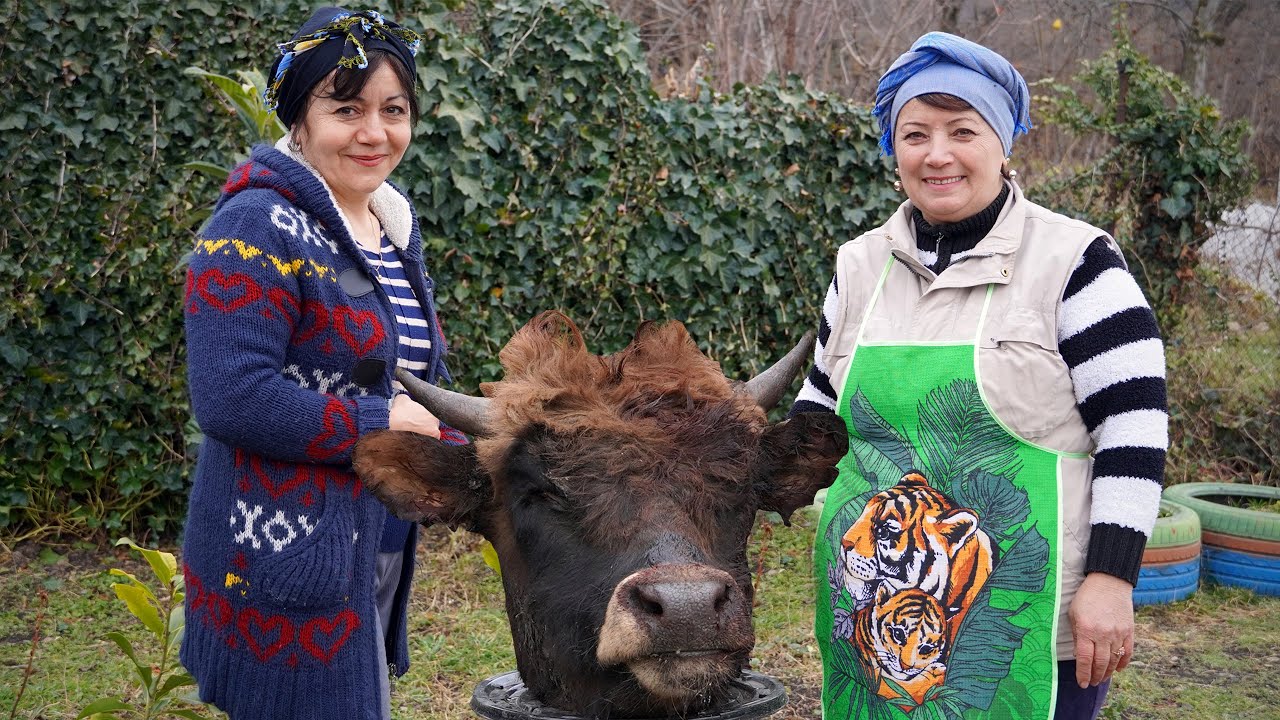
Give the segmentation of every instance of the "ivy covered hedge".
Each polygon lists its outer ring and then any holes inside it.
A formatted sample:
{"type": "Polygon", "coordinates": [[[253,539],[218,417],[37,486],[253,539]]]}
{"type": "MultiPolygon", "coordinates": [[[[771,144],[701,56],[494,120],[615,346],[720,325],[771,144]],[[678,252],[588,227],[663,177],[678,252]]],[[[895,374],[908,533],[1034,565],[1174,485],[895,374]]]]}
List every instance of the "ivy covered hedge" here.
{"type": "Polygon", "coordinates": [[[216,139],[233,127],[181,71],[184,66],[211,58],[233,66],[261,62],[256,38],[285,31],[285,23],[271,20],[303,13],[302,2],[263,3],[247,12],[228,3],[185,2],[185,10],[162,0],[133,0],[127,3],[24,3],[0,39],[0,66],[5,68],[0,98],[0,204],[5,218],[0,223],[0,369],[6,379],[0,389],[0,521],[14,531],[107,526],[113,529],[145,517],[156,530],[168,526],[182,510],[187,416],[180,318],[182,270],[175,266],[191,242],[190,209],[214,197],[217,185],[196,179],[178,166],[195,155],[217,152],[216,139]]]}
{"type": "MultiPolygon", "coordinates": [[[[541,309],[561,308],[578,321],[596,352],[621,348],[642,319],[681,319],[729,373],[745,377],[814,325],[836,247],[846,236],[890,213],[897,201],[888,167],[878,156],[869,110],[788,82],[738,88],[731,95],[662,100],[652,92],[637,35],[595,0],[488,0],[469,5],[460,30],[443,2],[372,4],[428,35],[418,59],[426,112],[396,178],[417,202],[461,389],[498,376],[497,351],[514,330],[541,309]]],[[[0,523],[10,535],[47,528],[173,531],[180,522],[195,429],[187,408],[181,328],[182,257],[190,245],[198,210],[216,198],[216,184],[180,167],[192,159],[230,164],[244,150],[234,117],[181,70],[193,64],[221,73],[269,64],[271,47],[308,15],[314,3],[132,0],[127,3],[24,6],[19,25],[0,38],[0,65],[15,70],[0,90],[0,147],[8,161],[0,170],[0,284],[0,366],[9,378],[0,391],[0,523]]]]}
{"type": "Polygon", "coordinates": [[[747,373],[814,324],[838,242],[897,204],[886,165],[879,158],[868,110],[790,83],[738,89],[732,96],[660,100],[652,92],[637,36],[601,7],[589,2],[498,2],[481,31],[461,37],[438,27],[443,73],[428,69],[427,97],[438,117],[418,135],[404,166],[444,288],[447,323],[465,386],[497,373],[496,352],[513,330],[542,308],[561,307],[581,323],[594,347],[607,351],[621,347],[643,318],[679,318],[730,373],[747,373]]]}

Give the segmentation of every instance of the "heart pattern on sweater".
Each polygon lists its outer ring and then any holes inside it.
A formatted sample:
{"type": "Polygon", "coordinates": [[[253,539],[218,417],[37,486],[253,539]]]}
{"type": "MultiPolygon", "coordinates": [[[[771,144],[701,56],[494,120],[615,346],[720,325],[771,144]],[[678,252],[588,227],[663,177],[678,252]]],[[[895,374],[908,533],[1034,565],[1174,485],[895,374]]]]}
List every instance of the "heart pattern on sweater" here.
{"type": "Polygon", "coordinates": [[[187,590],[187,595],[186,612],[194,616],[204,605],[207,599],[204,590],[203,584],[199,578],[191,571],[189,566],[184,563],[183,568],[184,579],[187,590]]]}
{"type": "MultiPolygon", "coordinates": [[[[301,315],[301,309],[298,300],[290,293],[281,287],[272,287],[267,292],[268,300],[282,318],[292,328],[296,318],[301,315]]],[[[275,316],[268,311],[264,311],[264,316],[271,318],[275,316]]]]}
{"type": "Polygon", "coordinates": [[[208,592],[206,602],[206,620],[212,622],[216,628],[220,629],[226,626],[232,620],[232,609],[229,602],[224,596],[212,592],[208,592]]]}
{"type": "Polygon", "coordinates": [[[258,609],[250,607],[240,611],[237,620],[237,628],[246,644],[261,662],[266,662],[290,643],[294,639],[295,631],[291,622],[285,617],[277,615],[265,618],[258,609]]]}
{"type": "Polygon", "coordinates": [[[329,327],[330,323],[330,316],[326,306],[317,301],[307,301],[302,305],[300,326],[292,341],[296,345],[300,345],[312,339],[329,327]]]}
{"type": "Polygon", "coordinates": [[[306,466],[292,463],[279,463],[255,456],[250,459],[250,469],[260,484],[274,500],[276,500],[307,482],[311,478],[311,474],[306,466]],[[272,481],[272,475],[279,477],[287,474],[290,469],[294,470],[292,476],[279,482],[272,481]]]}
{"type": "Polygon", "coordinates": [[[194,314],[198,312],[198,306],[192,297],[195,287],[195,276],[194,271],[188,268],[186,275],[186,281],[184,291],[184,302],[187,311],[194,314]]]}
{"type": "Polygon", "coordinates": [[[344,341],[355,351],[358,357],[368,355],[386,336],[377,314],[369,310],[357,311],[348,306],[338,306],[333,313],[333,320],[335,328],[344,341]]]}
{"type": "Polygon", "coordinates": [[[346,403],[336,397],[331,397],[325,409],[322,423],[323,431],[312,440],[307,449],[308,456],[318,460],[327,460],[351,448],[356,442],[358,429],[346,403]]]}
{"type": "Polygon", "coordinates": [[[250,277],[242,273],[233,273],[227,276],[219,268],[212,268],[201,274],[196,283],[197,292],[208,305],[227,313],[234,312],[257,301],[263,294],[259,285],[250,277]]]}
{"type": "Polygon", "coordinates": [[[360,626],[359,616],[348,607],[331,618],[321,617],[312,618],[305,623],[299,636],[300,643],[310,654],[326,664],[346,643],[351,633],[360,626]]]}
{"type": "Polygon", "coordinates": [[[313,480],[316,486],[321,491],[328,489],[347,491],[349,486],[353,498],[358,498],[362,488],[362,484],[358,476],[353,471],[345,471],[332,467],[316,466],[313,480]]]}

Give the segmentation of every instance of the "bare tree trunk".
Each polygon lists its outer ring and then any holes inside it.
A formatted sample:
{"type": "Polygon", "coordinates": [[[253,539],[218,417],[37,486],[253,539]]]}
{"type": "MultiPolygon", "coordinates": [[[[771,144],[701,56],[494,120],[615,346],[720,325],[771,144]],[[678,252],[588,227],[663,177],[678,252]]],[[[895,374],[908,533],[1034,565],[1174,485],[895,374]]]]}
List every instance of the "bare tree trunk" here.
{"type": "Polygon", "coordinates": [[[1187,29],[1180,75],[1194,90],[1198,94],[1206,94],[1206,84],[1208,72],[1208,46],[1221,46],[1226,40],[1225,31],[1238,17],[1245,8],[1245,0],[1197,0],[1192,18],[1187,29]]]}
{"type": "Polygon", "coordinates": [[[782,67],[778,69],[781,74],[797,71],[796,58],[796,16],[801,0],[788,0],[786,18],[784,30],[784,57],[782,67]]]}

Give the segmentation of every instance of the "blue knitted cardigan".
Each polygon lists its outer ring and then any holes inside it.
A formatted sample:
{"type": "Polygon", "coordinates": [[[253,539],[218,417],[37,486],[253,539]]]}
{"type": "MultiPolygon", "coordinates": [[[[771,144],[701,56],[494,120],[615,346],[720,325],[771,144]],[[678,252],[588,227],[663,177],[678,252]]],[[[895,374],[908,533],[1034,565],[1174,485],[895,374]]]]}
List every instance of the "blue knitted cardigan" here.
{"type": "MultiPolygon", "coordinates": [[[[259,148],[231,173],[209,224],[197,242],[188,271],[184,303],[190,391],[194,413],[205,436],[196,467],[183,548],[187,622],[180,658],[199,684],[200,698],[227,711],[232,718],[378,718],[379,667],[376,643],[381,641],[374,608],[374,562],[388,513],[351,472],[351,452],[360,435],[387,427],[398,338],[392,308],[320,176],[281,146],[259,148]]],[[[434,309],[433,284],[424,266],[420,233],[411,204],[397,188],[385,183],[370,202],[390,240],[398,247],[409,279],[432,328],[433,342],[427,376],[433,382],[449,377],[444,365],[445,345],[434,309]]],[[[408,667],[404,617],[408,592],[400,592],[388,627],[395,644],[386,655],[399,674],[408,667]]],[[[411,580],[415,531],[410,538],[402,588],[411,580]]],[[[445,429],[445,441],[465,442],[459,433],[445,429]]]]}

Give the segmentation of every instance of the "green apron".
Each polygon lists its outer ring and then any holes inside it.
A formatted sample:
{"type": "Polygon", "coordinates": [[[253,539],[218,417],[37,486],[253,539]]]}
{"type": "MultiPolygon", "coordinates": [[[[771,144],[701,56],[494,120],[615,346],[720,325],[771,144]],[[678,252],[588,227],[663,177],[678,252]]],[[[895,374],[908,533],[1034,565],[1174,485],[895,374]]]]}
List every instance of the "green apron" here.
{"type": "MultiPolygon", "coordinates": [[[[1059,603],[1060,458],[1072,455],[1042,448],[1018,438],[992,413],[981,389],[976,350],[994,288],[989,285],[973,342],[864,342],[860,328],[836,410],[848,427],[851,448],[839,465],[839,476],[827,493],[815,544],[816,634],[824,662],[823,709],[827,720],[853,718],[981,718],[1046,720],[1053,717],[1056,685],[1055,637],[1059,603]]],[[[888,260],[860,325],[865,328],[894,260],[888,260]]]]}

